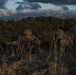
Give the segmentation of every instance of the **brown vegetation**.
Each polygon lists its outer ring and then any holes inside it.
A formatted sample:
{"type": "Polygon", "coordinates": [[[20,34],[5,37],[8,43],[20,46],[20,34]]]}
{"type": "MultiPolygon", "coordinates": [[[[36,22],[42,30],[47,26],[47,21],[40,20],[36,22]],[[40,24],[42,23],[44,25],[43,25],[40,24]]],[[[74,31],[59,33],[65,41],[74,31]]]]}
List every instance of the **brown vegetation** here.
{"type": "MultiPolygon", "coordinates": [[[[75,75],[76,73],[76,64],[75,66],[76,60],[76,46],[75,48],[76,42],[75,38],[76,36],[76,29],[75,31],[76,23],[76,19],[61,19],[46,17],[41,17],[39,18],[31,18],[23,19],[19,21],[9,20],[6,22],[2,20],[0,22],[0,75],[75,75]],[[16,55],[13,49],[10,51],[12,52],[6,51],[11,49],[2,48],[1,45],[2,43],[6,42],[7,44],[10,43],[11,39],[13,35],[21,36],[23,31],[28,28],[32,30],[35,35],[42,41],[44,41],[41,48],[42,52],[42,53],[37,52],[35,53],[31,53],[31,47],[28,52],[26,48],[19,49],[21,50],[16,50],[16,55]],[[60,57],[59,57],[57,48],[58,50],[57,44],[58,38],[62,38],[59,36],[57,39],[55,36],[55,31],[58,29],[63,29],[61,30],[65,31],[60,33],[62,37],[63,34],[65,36],[63,36],[66,42],[65,43],[66,46],[65,47],[64,45],[65,49],[61,49],[60,47],[61,52],[60,53],[60,57]],[[46,44],[45,41],[49,41],[50,47],[47,46],[47,42],[46,44]]],[[[15,43],[16,42],[12,43],[15,44],[15,43]]],[[[11,45],[10,46],[11,48],[11,45]]]]}

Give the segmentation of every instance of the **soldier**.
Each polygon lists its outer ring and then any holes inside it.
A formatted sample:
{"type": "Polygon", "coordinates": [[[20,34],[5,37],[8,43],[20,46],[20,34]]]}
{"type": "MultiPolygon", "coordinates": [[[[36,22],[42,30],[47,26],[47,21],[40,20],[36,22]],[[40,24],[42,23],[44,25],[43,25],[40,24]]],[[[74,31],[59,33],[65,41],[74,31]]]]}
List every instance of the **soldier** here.
{"type": "Polygon", "coordinates": [[[72,38],[70,36],[68,36],[69,35],[64,32],[62,29],[58,29],[54,32],[54,36],[53,36],[53,44],[52,44],[52,50],[54,54],[54,57],[55,57],[55,62],[57,63],[57,62],[61,62],[63,58],[64,55],[65,49],[67,47],[74,42],[73,41],[72,38]],[[54,50],[54,51],[53,50],[54,50]]]}
{"type": "MultiPolygon", "coordinates": [[[[31,30],[30,29],[26,29],[23,34],[24,34],[22,38],[21,36],[19,39],[19,49],[23,50],[24,51],[28,50],[29,51],[33,52],[37,51],[37,50],[41,52],[40,48],[40,44],[41,42],[37,37],[33,35],[31,30]]],[[[23,51],[22,53],[24,53],[23,51]]]]}
{"type": "Polygon", "coordinates": [[[55,36],[56,48],[56,50],[57,54],[56,52],[57,56],[56,57],[59,61],[60,63],[63,57],[64,51],[65,51],[66,41],[65,36],[66,36],[63,30],[59,29],[57,31],[56,29],[55,36]],[[59,58],[57,58],[57,57],[58,57],[59,58]]]}
{"type": "Polygon", "coordinates": [[[66,37],[67,37],[65,33],[62,29],[58,29],[55,31],[54,32],[51,48],[50,51],[50,56],[54,56],[54,60],[51,58],[54,62],[55,60],[55,63],[57,63],[61,62],[62,59],[65,51],[66,43],[66,37]]]}

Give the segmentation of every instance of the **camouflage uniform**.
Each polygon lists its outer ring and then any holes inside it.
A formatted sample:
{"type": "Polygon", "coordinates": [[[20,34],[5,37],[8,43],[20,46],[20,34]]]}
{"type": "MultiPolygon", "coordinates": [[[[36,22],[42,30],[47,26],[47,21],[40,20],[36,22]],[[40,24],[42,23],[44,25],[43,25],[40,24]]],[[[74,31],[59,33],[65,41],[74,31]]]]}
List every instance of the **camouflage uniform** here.
{"type": "Polygon", "coordinates": [[[73,42],[72,38],[73,39],[71,34],[71,36],[63,31],[62,29],[58,29],[54,32],[54,36],[53,39],[54,37],[53,42],[53,47],[55,59],[55,62],[62,62],[65,51],[66,47],[67,48],[71,49],[69,48],[71,47],[73,46],[73,42]],[[69,46],[70,46],[70,47],[69,47],[69,46]]]}
{"type": "Polygon", "coordinates": [[[38,38],[33,35],[31,30],[30,29],[26,29],[28,30],[25,30],[23,34],[25,35],[21,37],[19,37],[19,48],[21,51],[21,53],[24,53],[24,51],[29,51],[31,49],[32,52],[39,51],[41,52],[40,48],[40,44],[41,42],[38,38]]]}
{"type": "Polygon", "coordinates": [[[56,58],[54,59],[53,59],[56,63],[59,62],[61,62],[62,59],[64,54],[66,43],[66,41],[65,36],[66,36],[63,30],[61,29],[59,29],[55,31],[54,34],[53,38],[52,51],[50,51],[54,54],[51,54],[55,56],[52,56],[56,58]]]}
{"type": "Polygon", "coordinates": [[[55,34],[56,40],[57,49],[58,53],[57,51],[58,55],[58,59],[60,60],[60,63],[62,59],[64,54],[66,43],[66,41],[65,36],[66,36],[63,30],[59,29],[58,29],[55,34]]]}

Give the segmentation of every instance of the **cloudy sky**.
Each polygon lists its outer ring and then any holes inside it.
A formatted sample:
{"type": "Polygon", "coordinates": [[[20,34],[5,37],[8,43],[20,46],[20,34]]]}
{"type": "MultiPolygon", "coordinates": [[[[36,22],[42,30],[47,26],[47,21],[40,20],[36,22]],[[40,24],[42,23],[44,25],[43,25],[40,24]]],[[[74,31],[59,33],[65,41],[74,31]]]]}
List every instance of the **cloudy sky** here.
{"type": "Polygon", "coordinates": [[[5,19],[5,20],[13,18],[14,19],[20,19],[28,17],[32,17],[45,16],[52,16],[62,18],[76,18],[76,0],[0,0],[0,19],[5,19]]]}

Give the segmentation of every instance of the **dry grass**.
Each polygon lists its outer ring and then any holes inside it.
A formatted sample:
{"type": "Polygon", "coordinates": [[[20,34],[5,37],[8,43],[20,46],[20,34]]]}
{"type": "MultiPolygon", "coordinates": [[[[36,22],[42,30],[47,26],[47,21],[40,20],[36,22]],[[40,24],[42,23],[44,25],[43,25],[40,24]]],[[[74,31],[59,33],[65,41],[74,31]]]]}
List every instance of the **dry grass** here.
{"type": "Polygon", "coordinates": [[[59,64],[56,64],[52,62],[49,64],[49,70],[51,75],[69,75],[69,72],[68,67],[66,67],[63,63],[59,64]]]}
{"type": "MultiPolygon", "coordinates": [[[[22,49],[20,48],[21,49],[17,57],[17,55],[14,55],[13,51],[12,54],[10,56],[12,63],[9,64],[8,62],[10,62],[7,56],[5,55],[2,56],[2,62],[1,60],[2,64],[1,66],[0,64],[0,75],[69,75],[69,69],[63,62],[58,62],[58,60],[61,61],[62,57],[63,59],[63,54],[65,54],[64,52],[65,48],[64,47],[60,48],[60,54],[58,58],[58,53],[57,42],[56,44],[57,40],[55,39],[55,35],[52,40],[54,41],[51,45],[51,46],[55,45],[54,46],[53,50],[51,47],[50,52],[51,53],[46,54],[46,52],[42,53],[44,54],[41,53],[31,54],[32,46],[27,54],[26,49],[28,48],[24,49],[24,46],[22,49]],[[21,56],[19,60],[15,59],[18,60],[13,62],[12,59],[13,61],[12,56],[14,59],[18,57],[19,55],[21,56]],[[52,54],[51,51],[54,50],[54,54],[53,56],[55,57],[51,57],[52,54]],[[55,59],[53,61],[48,59],[52,59],[51,58],[55,59]],[[20,54],[23,53],[22,55],[20,54]],[[47,57],[49,56],[50,58],[47,57]]],[[[66,40],[66,44],[67,46],[74,43],[73,42],[73,41],[71,37],[67,35],[64,39],[66,40]]]]}
{"type": "MultiPolygon", "coordinates": [[[[28,75],[69,75],[69,71],[67,67],[63,64],[62,63],[58,64],[54,63],[55,62],[50,62],[46,64],[47,67],[44,67],[46,65],[43,66],[39,66],[42,65],[41,61],[43,61],[39,59],[38,61],[35,57],[34,59],[34,56],[32,56],[32,60],[33,59],[31,63],[29,60],[29,58],[22,59],[16,62],[9,64],[11,65],[7,64],[6,60],[4,63],[3,61],[3,63],[0,67],[0,75],[19,75],[19,74],[23,75],[23,71],[24,73],[24,75],[26,75],[28,72],[28,75]],[[39,64],[37,63],[40,62],[39,64]],[[48,65],[49,63],[49,67],[48,65]]],[[[43,65],[45,62],[47,61],[43,62],[43,65]]]]}

